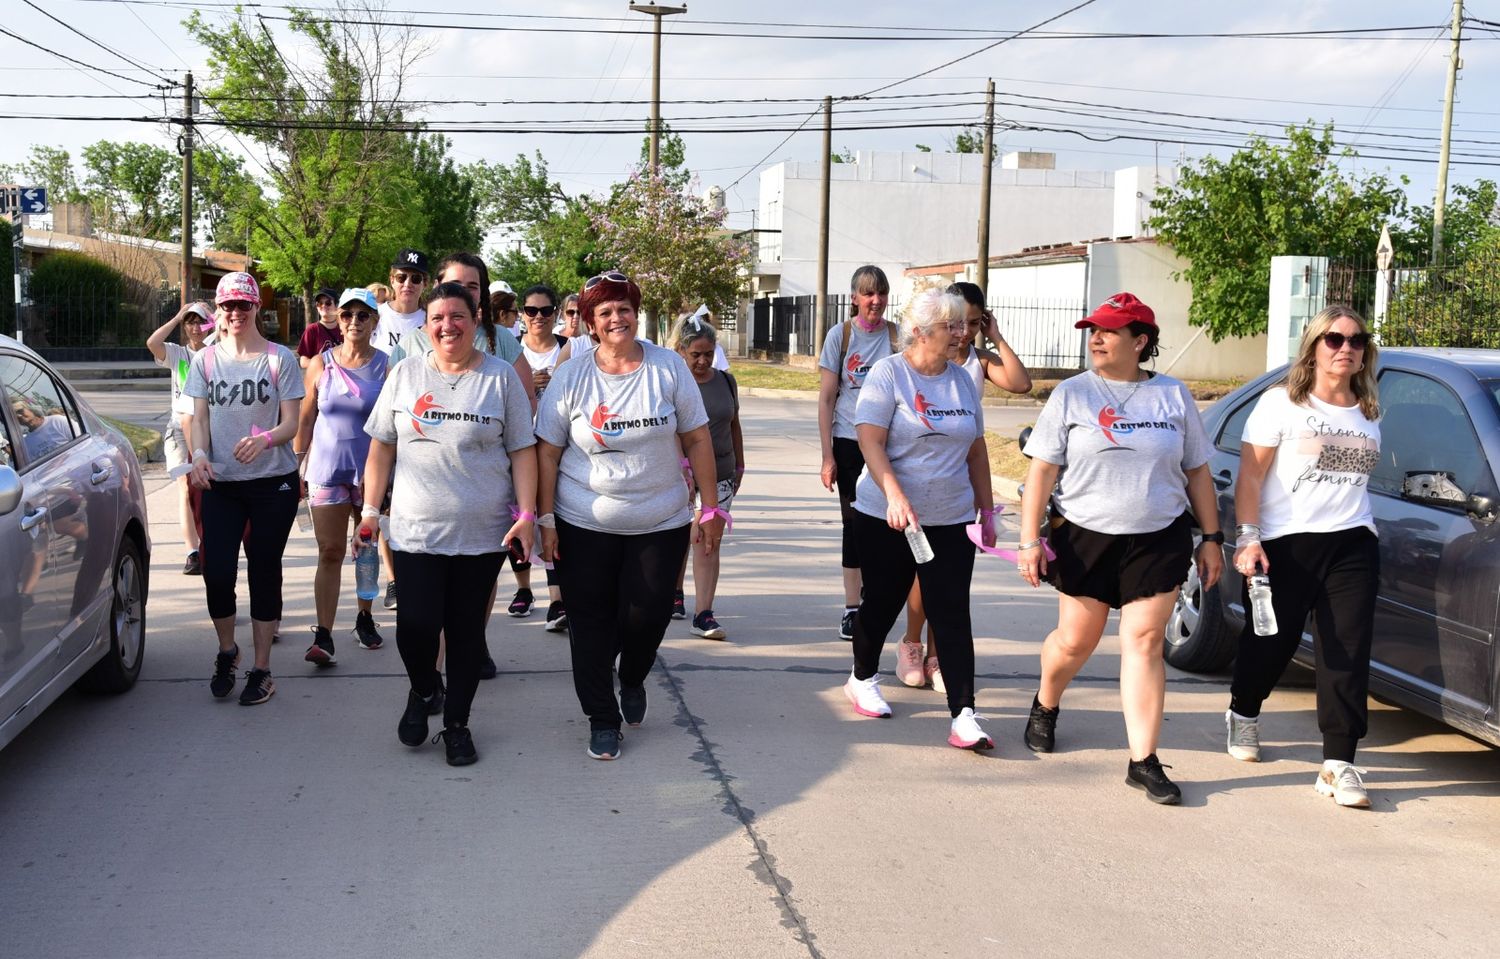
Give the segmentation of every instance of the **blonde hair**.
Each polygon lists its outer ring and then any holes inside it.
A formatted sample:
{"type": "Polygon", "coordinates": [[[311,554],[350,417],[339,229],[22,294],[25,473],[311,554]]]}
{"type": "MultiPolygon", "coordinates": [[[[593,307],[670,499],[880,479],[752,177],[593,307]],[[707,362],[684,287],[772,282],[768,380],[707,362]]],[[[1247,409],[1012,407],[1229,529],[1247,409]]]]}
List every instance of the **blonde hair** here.
{"type": "MultiPolygon", "coordinates": [[[[1304,405],[1314,386],[1316,377],[1316,349],[1323,336],[1337,319],[1346,318],[1357,324],[1360,332],[1369,333],[1368,325],[1358,313],[1345,306],[1331,305],[1318,312],[1309,323],[1303,334],[1296,358],[1290,368],[1285,381],[1288,397],[1294,404],[1304,405]]],[[[1351,388],[1357,399],[1362,414],[1372,422],[1380,417],[1376,372],[1378,348],[1372,335],[1363,352],[1363,366],[1351,377],[1351,388]]]]}
{"type": "Polygon", "coordinates": [[[378,304],[383,304],[389,301],[393,296],[392,290],[385,283],[376,282],[368,285],[366,289],[375,294],[378,304]]]}

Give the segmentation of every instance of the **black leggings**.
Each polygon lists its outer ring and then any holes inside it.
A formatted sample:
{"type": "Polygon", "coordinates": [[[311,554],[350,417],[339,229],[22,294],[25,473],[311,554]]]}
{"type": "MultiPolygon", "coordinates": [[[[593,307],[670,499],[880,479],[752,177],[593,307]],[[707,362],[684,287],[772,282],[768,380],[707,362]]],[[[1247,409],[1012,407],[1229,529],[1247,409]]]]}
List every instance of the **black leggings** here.
{"type": "Polygon", "coordinates": [[[216,620],[237,614],[236,585],[240,544],[243,537],[252,620],[264,622],[278,621],[282,615],[282,564],[284,551],[299,501],[300,480],[295,470],[283,476],[237,481],[214,481],[202,495],[202,538],[200,554],[209,615],[216,620]]]}
{"type": "Polygon", "coordinates": [[[397,580],[402,583],[402,601],[397,608],[397,645],[414,692],[427,699],[437,690],[440,680],[436,665],[440,636],[445,637],[448,684],[444,718],[445,726],[467,725],[485,654],[486,603],[499,574],[504,552],[469,555],[447,555],[393,551],[392,558],[397,580]]]}
{"type": "Polygon", "coordinates": [[[887,636],[905,606],[914,578],[920,581],[925,611],[934,635],[941,638],[937,651],[952,717],[975,703],[975,660],[970,611],[970,590],[976,550],[962,525],[922,527],[934,554],[934,560],[918,566],[903,532],[891,528],[886,521],[856,511],[856,530],[858,534],[865,594],[855,620],[853,639],[856,678],[867,679],[878,672],[880,657],[887,636]]]}
{"type": "Polygon", "coordinates": [[[1309,613],[1316,623],[1315,666],[1317,717],[1323,737],[1323,758],[1353,762],[1358,741],[1366,734],[1369,671],[1380,560],[1378,538],[1366,528],[1360,527],[1336,532],[1292,534],[1264,542],[1278,632],[1275,636],[1256,636],[1249,613],[1248,583],[1242,595],[1247,614],[1233,673],[1231,708],[1241,716],[1255,718],[1297,649],[1309,613]]]}
{"type": "Polygon", "coordinates": [[[621,688],[641,687],[655,660],[657,650],[670,620],[676,578],[689,538],[689,525],[645,534],[600,533],[557,520],[559,558],[554,565],[568,603],[568,623],[575,688],[582,710],[589,717],[591,729],[620,729],[622,719],[611,677],[615,654],[621,655],[618,670],[621,688]]]}
{"type": "Polygon", "coordinates": [[[859,540],[855,531],[857,511],[853,507],[856,485],[865,465],[864,457],[856,440],[835,437],[832,442],[835,465],[836,488],[839,496],[842,525],[842,567],[848,569],[860,568],[859,540]]]}

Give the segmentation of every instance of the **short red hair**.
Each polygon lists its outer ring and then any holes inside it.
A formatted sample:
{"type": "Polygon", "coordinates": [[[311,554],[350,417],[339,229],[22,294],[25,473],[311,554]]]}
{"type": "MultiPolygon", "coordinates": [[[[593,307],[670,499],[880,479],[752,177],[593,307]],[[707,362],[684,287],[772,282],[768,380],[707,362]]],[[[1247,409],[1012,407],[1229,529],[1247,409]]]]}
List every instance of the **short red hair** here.
{"type": "Polygon", "coordinates": [[[595,308],[604,303],[628,300],[636,312],[640,310],[641,292],[638,286],[631,280],[627,278],[622,282],[608,278],[608,274],[601,274],[592,286],[586,286],[579,296],[580,320],[587,325],[592,319],[595,308]]]}

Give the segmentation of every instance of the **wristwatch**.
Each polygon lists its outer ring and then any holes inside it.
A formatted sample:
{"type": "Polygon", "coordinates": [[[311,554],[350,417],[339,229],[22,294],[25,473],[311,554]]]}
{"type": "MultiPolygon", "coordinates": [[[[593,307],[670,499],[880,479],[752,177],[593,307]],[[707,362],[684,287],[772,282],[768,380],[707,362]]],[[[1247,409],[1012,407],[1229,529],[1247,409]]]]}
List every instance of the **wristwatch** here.
{"type": "Polygon", "coordinates": [[[1222,545],[1225,541],[1225,534],[1221,531],[1217,531],[1212,533],[1204,533],[1201,538],[1202,543],[1212,543],[1222,545]]]}

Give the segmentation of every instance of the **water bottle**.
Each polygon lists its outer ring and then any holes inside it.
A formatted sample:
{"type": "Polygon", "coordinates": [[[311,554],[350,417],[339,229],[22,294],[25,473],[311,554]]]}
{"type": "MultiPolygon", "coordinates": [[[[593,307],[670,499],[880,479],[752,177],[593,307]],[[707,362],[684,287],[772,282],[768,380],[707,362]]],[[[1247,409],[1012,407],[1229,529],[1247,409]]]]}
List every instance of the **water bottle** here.
{"type": "Polygon", "coordinates": [[[1248,588],[1254,632],[1260,636],[1271,636],[1277,634],[1278,629],[1272,601],[1272,593],[1268,575],[1258,574],[1250,576],[1248,588]]]}
{"type": "Polygon", "coordinates": [[[914,523],[909,523],[904,532],[912,553],[917,564],[924,564],[934,559],[934,553],[925,535],[919,526],[914,523]]]}
{"type": "Polygon", "coordinates": [[[362,533],[355,550],[356,588],[357,597],[362,600],[373,600],[377,597],[379,590],[378,586],[380,562],[377,548],[369,533],[362,533]]]}
{"type": "Polygon", "coordinates": [[[310,499],[302,501],[301,508],[298,510],[296,523],[299,531],[304,533],[311,532],[314,528],[314,524],[313,517],[311,513],[311,506],[310,499]]]}

